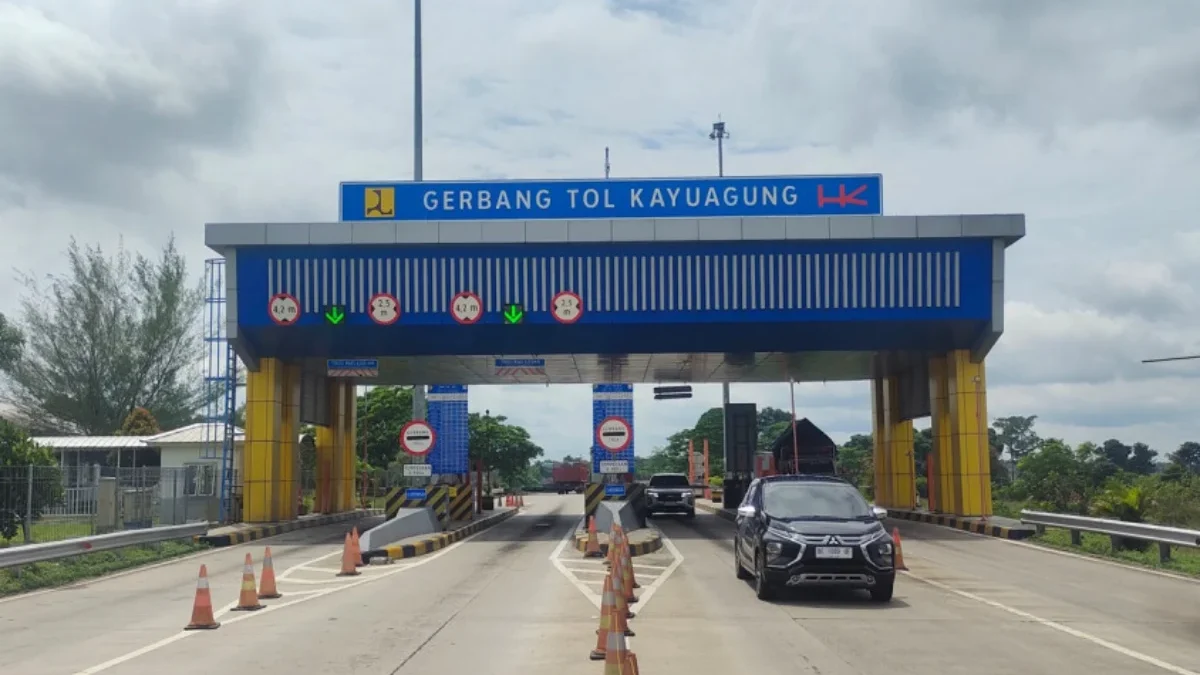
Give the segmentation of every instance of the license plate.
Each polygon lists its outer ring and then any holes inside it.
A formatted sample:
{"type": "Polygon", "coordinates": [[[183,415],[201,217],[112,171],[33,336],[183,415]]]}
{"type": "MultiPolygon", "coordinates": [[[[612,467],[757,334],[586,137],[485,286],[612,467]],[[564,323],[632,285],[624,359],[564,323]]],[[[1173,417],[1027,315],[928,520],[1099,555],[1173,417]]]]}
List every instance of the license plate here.
{"type": "Polygon", "coordinates": [[[851,559],[853,556],[853,550],[849,547],[817,547],[815,553],[815,557],[823,559],[851,559]]]}

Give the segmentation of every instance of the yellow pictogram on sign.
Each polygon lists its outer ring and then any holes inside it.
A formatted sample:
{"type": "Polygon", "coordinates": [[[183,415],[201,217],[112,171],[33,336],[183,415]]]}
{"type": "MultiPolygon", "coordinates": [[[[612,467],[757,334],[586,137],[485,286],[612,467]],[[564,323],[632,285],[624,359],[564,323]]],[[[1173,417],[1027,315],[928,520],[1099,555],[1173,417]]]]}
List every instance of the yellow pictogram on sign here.
{"type": "Polygon", "coordinates": [[[395,214],[395,187],[366,187],[364,195],[364,218],[392,218],[395,214]]]}

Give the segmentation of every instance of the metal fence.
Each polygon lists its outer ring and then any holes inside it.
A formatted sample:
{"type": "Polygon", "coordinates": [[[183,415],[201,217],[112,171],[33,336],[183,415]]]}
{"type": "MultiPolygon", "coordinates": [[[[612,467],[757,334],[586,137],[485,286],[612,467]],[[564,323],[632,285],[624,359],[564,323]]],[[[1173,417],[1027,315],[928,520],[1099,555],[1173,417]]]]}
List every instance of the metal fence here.
{"type": "Polygon", "coordinates": [[[1180,546],[1192,548],[1200,548],[1200,531],[1159,525],[1046,512],[1023,510],[1021,514],[1021,522],[1035,526],[1038,532],[1042,533],[1048,527],[1069,530],[1072,545],[1079,546],[1082,542],[1081,532],[1087,532],[1107,535],[1113,540],[1114,548],[1118,548],[1119,540],[1125,539],[1158,544],[1160,562],[1169,561],[1172,546],[1180,546]]]}
{"type": "Polygon", "coordinates": [[[214,486],[216,482],[215,467],[109,467],[93,465],[78,467],[52,467],[42,466],[0,467],[0,547],[32,543],[40,543],[162,525],[174,525],[201,520],[214,522],[219,516],[219,495],[214,486]]]}

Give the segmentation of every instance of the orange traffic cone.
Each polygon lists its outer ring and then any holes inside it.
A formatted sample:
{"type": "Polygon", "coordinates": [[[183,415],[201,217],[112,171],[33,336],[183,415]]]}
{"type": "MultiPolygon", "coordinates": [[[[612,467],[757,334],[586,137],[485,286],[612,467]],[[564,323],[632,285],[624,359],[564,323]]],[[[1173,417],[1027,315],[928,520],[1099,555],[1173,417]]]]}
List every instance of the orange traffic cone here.
{"type": "Polygon", "coordinates": [[[607,576],[611,579],[611,584],[615,600],[614,604],[612,629],[630,637],[636,634],[629,628],[628,621],[636,615],[629,610],[629,605],[626,599],[626,594],[619,571],[619,565],[614,565],[607,576]]]}
{"type": "Polygon", "coordinates": [[[356,525],[351,531],[351,540],[354,552],[354,559],[356,562],[356,567],[360,567],[364,565],[362,558],[362,554],[359,536],[356,525]]]}
{"type": "Polygon", "coordinates": [[[349,532],[345,536],[343,552],[341,563],[341,571],[336,575],[340,577],[359,575],[355,558],[355,548],[349,532]]]}
{"type": "Polygon", "coordinates": [[[257,597],[260,599],[273,599],[280,598],[281,594],[277,590],[271,550],[268,545],[265,550],[263,561],[263,568],[260,587],[257,597]]]}
{"type": "Polygon", "coordinates": [[[622,536],[622,548],[626,564],[626,578],[627,586],[632,589],[637,589],[641,587],[636,579],[632,562],[632,555],[629,541],[627,536],[622,536]]]}
{"type": "Polygon", "coordinates": [[[627,667],[628,661],[627,643],[625,639],[627,635],[619,631],[609,631],[605,652],[605,662],[604,675],[628,675],[629,671],[627,667]]]}
{"type": "Polygon", "coordinates": [[[895,569],[899,571],[907,571],[908,569],[904,562],[899,531],[898,527],[894,527],[892,535],[894,549],[895,569]]]}
{"type": "Polygon", "coordinates": [[[627,658],[625,666],[625,670],[621,671],[626,675],[639,675],[639,672],[637,658],[635,653],[630,650],[627,654],[627,658]]]}
{"type": "Polygon", "coordinates": [[[589,516],[588,521],[587,538],[584,555],[589,558],[604,557],[600,547],[595,522],[595,516],[589,516]]]}
{"type": "Polygon", "coordinates": [[[264,607],[259,601],[257,592],[252,559],[252,557],[248,552],[245,557],[242,583],[237,606],[233,608],[233,611],[256,611],[264,607]]]}
{"type": "Polygon", "coordinates": [[[613,593],[611,577],[606,576],[603,585],[600,624],[598,629],[596,646],[589,655],[590,659],[596,661],[605,659],[608,637],[613,628],[613,614],[615,610],[615,597],[613,593]]]}
{"type": "Polygon", "coordinates": [[[610,546],[615,550],[614,563],[611,567],[612,573],[620,578],[626,604],[631,605],[638,602],[638,598],[634,595],[630,572],[631,568],[631,560],[628,556],[627,540],[623,528],[614,523],[612,539],[610,546]]]}
{"type": "Polygon", "coordinates": [[[197,584],[191,620],[184,630],[215,629],[221,625],[215,620],[207,574],[206,565],[201,565],[197,584]]]}

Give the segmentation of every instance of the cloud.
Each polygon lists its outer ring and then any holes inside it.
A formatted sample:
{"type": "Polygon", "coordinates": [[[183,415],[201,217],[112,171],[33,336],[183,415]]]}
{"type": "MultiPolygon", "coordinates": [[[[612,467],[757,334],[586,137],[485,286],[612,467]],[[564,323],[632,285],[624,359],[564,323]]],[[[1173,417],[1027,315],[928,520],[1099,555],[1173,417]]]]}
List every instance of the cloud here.
{"type": "MultiPolygon", "coordinates": [[[[1141,7],[1114,0],[1017,2],[714,0],[446,0],[425,4],[425,178],[600,177],[609,147],[614,177],[715,174],[716,152],[706,135],[718,114],[730,125],[724,164],[730,174],[882,172],[887,183],[888,213],[1025,212],[1029,235],[1007,252],[1007,331],[989,359],[990,414],[1039,414],[1044,430],[1074,442],[1115,436],[1170,449],[1193,436],[1194,363],[1143,365],[1140,359],[1196,352],[1200,274],[1200,192],[1190,188],[1200,170],[1200,93],[1191,85],[1200,69],[1200,6],[1189,0],[1166,0],[1141,7]]],[[[0,5],[0,126],[11,131],[0,138],[0,269],[62,270],[61,251],[70,236],[111,247],[119,236],[139,251],[154,249],[173,233],[200,272],[204,221],[333,220],[338,181],[412,176],[412,12],[409,3],[327,4],[313,0],[210,3],[19,0],[0,5]]],[[[587,387],[475,388],[471,406],[507,415],[527,427],[552,456],[582,452],[590,442],[590,394],[587,387]]],[[[869,397],[864,383],[797,386],[797,410],[840,439],[870,427],[869,397]]],[[[694,400],[657,402],[638,387],[636,444],[644,453],[721,401],[719,386],[697,386],[694,400]]],[[[786,385],[734,385],[734,399],[788,408],[786,385]]],[[[15,312],[22,289],[0,273],[0,311],[15,312]]]]}

